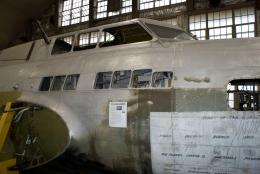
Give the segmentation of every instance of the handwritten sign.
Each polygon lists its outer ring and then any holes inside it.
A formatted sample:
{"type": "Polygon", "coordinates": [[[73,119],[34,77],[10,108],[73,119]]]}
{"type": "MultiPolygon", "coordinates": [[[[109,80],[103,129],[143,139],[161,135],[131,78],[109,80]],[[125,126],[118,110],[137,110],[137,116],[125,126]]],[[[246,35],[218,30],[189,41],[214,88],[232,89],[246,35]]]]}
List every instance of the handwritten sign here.
{"type": "Polygon", "coordinates": [[[226,112],[186,112],[160,113],[152,112],[150,115],[150,126],[151,150],[153,173],[158,174],[164,174],[168,173],[179,174],[195,174],[199,173],[212,174],[242,174],[246,173],[255,174],[260,173],[260,111],[250,112],[234,112],[228,111],[226,112]]]}

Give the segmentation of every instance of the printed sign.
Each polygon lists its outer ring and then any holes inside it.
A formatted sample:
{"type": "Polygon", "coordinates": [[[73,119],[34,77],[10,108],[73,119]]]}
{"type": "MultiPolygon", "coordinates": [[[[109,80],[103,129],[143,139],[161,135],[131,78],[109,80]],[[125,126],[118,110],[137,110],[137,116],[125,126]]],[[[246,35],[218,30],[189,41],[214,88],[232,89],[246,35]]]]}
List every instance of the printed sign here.
{"type": "Polygon", "coordinates": [[[109,107],[109,126],[111,127],[126,128],[127,126],[127,102],[110,102],[109,107]]]}
{"type": "Polygon", "coordinates": [[[171,113],[158,113],[154,112],[150,114],[150,124],[151,150],[153,173],[158,174],[196,174],[200,173],[207,174],[260,174],[260,112],[255,111],[239,112],[228,112],[185,112],[179,113],[175,112],[171,113]]]}

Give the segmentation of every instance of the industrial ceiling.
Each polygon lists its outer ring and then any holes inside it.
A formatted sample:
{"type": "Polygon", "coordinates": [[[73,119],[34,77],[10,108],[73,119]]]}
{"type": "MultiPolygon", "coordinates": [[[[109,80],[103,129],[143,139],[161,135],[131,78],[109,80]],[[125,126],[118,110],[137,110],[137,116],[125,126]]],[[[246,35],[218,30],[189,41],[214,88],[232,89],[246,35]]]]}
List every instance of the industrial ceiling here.
{"type": "Polygon", "coordinates": [[[23,0],[15,1],[5,0],[1,0],[0,3],[0,22],[1,20],[0,27],[0,50],[4,48],[9,46],[11,42],[17,39],[18,39],[22,32],[23,33],[26,29],[27,31],[28,25],[26,24],[30,23],[31,19],[34,19],[39,17],[49,8],[51,4],[55,2],[57,0],[23,0]]]}

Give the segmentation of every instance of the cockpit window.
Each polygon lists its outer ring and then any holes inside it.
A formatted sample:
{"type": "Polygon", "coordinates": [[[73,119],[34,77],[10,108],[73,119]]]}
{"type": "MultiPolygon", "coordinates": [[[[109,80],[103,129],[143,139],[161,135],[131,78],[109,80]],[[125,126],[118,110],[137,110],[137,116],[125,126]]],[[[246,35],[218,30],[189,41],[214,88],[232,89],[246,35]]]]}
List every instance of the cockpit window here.
{"type": "Polygon", "coordinates": [[[151,35],[141,26],[137,23],[133,24],[127,25],[111,28],[109,28],[102,30],[106,33],[108,33],[109,37],[113,38],[114,39],[109,39],[100,43],[99,47],[104,47],[116,45],[126,44],[138,42],[147,41],[152,39],[151,35]]]}
{"type": "Polygon", "coordinates": [[[111,42],[115,39],[114,36],[107,32],[102,32],[104,31],[100,32],[101,33],[99,42],[100,42],[101,45],[108,42],[111,42]]]}
{"type": "Polygon", "coordinates": [[[105,47],[117,45],[127,44],[146,41],[152,40],[152,36],[138,23],[134,23],[132,24],[103,29],[105,30],[101,31],[102,30],[95,31],[83,32],[78,34],[76,39],[74,39],[74,35],[70,36],[63,37],[57,38],[53,47],[52,51],[52,55],[66,53],[72,51],[72,47],[73,47],[73,51],[77,51],[96,48],[99,43],[99,47],[105,47]]]}
{"type": "Polygon", "coordinates": [[[98,38],[99,32],[97,31],[93,31],[95,32],[88,32],[79,34],[77,42],[74,47],[74,51],[78,51],[82,50],[95,48],[98,42],[98,38]]]}
{"type": "Polygon", "coordinates": [[[173,28],[161,26],[147,23],[146,24],[158,37],[163,38],[169,39],[182,40],[194,40],[190,35],[181,30],[173,28]]]}
{"type": "Polygon", "coordinates": [[[57,38],[55,41],[52,51],[52,55],[66,53],[71,51],[73,42],[74,40],[74,34],[73,36],[69,36],[57,38]]]}

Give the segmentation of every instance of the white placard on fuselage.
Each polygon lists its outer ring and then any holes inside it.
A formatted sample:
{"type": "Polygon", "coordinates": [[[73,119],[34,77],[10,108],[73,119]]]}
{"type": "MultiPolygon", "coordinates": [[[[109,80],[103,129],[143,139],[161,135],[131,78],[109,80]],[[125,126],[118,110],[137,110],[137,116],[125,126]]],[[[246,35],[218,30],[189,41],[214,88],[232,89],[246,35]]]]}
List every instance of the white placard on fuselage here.
{"type": "Polygon", "coordinates": [[[109,127],[126,128],[127,126],[127,102],[110,102],[109,105],[109,127]]]}

